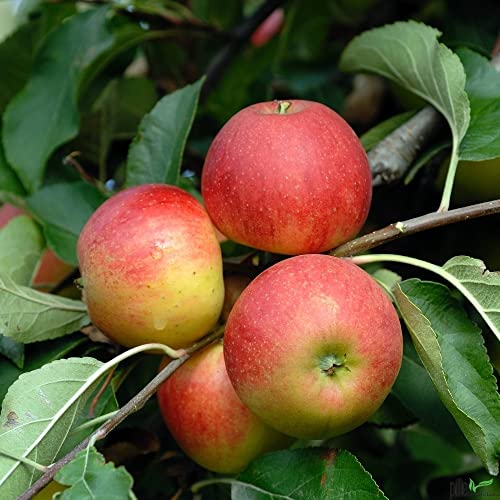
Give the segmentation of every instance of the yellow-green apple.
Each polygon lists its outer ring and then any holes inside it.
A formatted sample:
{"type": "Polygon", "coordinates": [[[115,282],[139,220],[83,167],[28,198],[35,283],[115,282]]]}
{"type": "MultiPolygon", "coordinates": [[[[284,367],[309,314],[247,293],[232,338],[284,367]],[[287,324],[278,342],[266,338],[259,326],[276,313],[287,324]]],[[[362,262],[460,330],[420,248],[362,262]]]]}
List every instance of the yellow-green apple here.
{"type": "Polygon", "coordinates": [[[214,229],[204,208],[195,198],[177,187],[157,184],[148,184],[127,189],[112,197],[99,207],[86,224],[79,237],[77,249],[85,296],[90,316],[94,324],[106,334],[122,345],[133,346],[151,342],[164,343],[176,348],[187,346],[208,332],[215,324],[220,314],[224,296],[221,253],[214,229]]]}
{"type": "Polygon", "coordinates": [[[366,155],[357,137],[347,123],[335,112],[322,104],[300,100],[261,102],[245,108],[232,117],[218,133],[208,151],[202,175],[202,193],[207,210],[217,228],[231,240],[259,249],[284,254],[320,253],[352,238],[361,228],[367,216],[371,200],[371,173],[366,155]]]}
{"type": "Polygon", "coordinates": [[[380,406],[389,392],[399,371],[402,359],[402,334],[398,316],[390,300],[372,277],[349,261],[325,255],[304,255],[291,258],[274,265],[256,278],[243,292],[235,304],[227,322],[224,345],[224,356],[229,377],[240,399],[267,424],[288,435],[308,439],[324,439],[344,433],[364,423],[380,406]]]}
{"type": "MultiPolygon", "coordinates": [[[[74,266],[66,263],[59,259],[48,247],[44,251],[40,260],[39,265],[33,280],[33,284],[38,290],[48,292],[56,285],[64,280],[73,270],[74,266]]],[[[0,209],[0,228],[4,227],[10,220],[17,216],[25,214],[24,211],[10,204],[4,204],[0,209]]]]}
{"type": "Polygon", "coordinates": [[[176,371],[158,390],[158,401],[164,421],[178,444],[190,458],[205,468],[220,473],[235,473],[244,469],[248,463],[261,454],[285,447],[291,443],[291,439],[266,425],[257,417],[239,400],[228,378],[224,363],[222,343],[218,342],[197,353],[176,371]]]}
{"type": "Polygon", "coordinates": [[[453,200],[462,205],[468,203],[476,203],[493,200],[500,198],[500,157],[495,158],[478,162],[464,161],[460,161],[458,165],[452,194],[453,200]]]}

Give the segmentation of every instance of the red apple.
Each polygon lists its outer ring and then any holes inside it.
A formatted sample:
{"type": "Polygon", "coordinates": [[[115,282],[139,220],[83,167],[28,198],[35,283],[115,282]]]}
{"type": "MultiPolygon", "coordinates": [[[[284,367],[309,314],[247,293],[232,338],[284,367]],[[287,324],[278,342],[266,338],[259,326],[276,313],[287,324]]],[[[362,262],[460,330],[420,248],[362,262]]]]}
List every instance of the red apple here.
{"type": "Polygon", "coordinates": [[[228,375],[240,399],[258,416],[269,425],[286,434],[303,439],[324,439],[344,433],[364,423],[381,405],[394,383],[402,362],[402,335],[397,313],[383,290],[367,273],[346,260],[323,255],[303,255],[280,262],[259,275],[243,292],[230,314],[225,333],[224,353],[228,375]]]}
{"type": "Polygon", "coordinates": [[[293,100],[260,103],[247,107],[231,118],[216,136],[208,151],[202,177],[202,193],[207,210],[217,228],[231,240],[259,249],[284,254],[316,253],[330,249],[354,237],[365,222],[371,202],[371,175],[367,157],[357,137],[347,123],[336,113],[324,105],[310,101],[293,100]]]}
{"type": "Polygon", "coordinates": [[[165,343],[175,348],[187,346],[207,333],[215,324],[220,314],[224,296],[221,253],[214,229],[204,208],[194,197],[174,186],[151,184],[127,189],[114,196],[101,205],[88,221],[79,238],[77,250],[87,305],[91,319],[97,327],[120,344],[130,346],[151,342],[165,343]]]}
{"type": "Polygon", "coordinates": [[[61,260],[55,255],[53,251],[47,248],[43,253],[41,259],[37,272],[33,280],[33,285],[40,291],[50,292],[53,288],[71,274],[75,267],[61,260]]]}
{"type": "Polygon", "coordinates": [[[250,37],[251,44],[255,47],[261,47],[271,40],[277,33],[279,33],[283,25],[284,17],[284,10],[281,8],[277,8],[260,24],[250,37]]]}
{"type": "Polygon", "coordinates": [[[244,469],[249,462],[263,453],[285,447],[290,444],[291,440],[266,425],[250,411],[238,398],[228,378],[224,363],[222,343],[218,342],[197,353],[176,371],[158,390],[158,399],[163,418],[171,433],[179,445],[190,458],[207,469],[222,473],[235,473],[244,469]]]}

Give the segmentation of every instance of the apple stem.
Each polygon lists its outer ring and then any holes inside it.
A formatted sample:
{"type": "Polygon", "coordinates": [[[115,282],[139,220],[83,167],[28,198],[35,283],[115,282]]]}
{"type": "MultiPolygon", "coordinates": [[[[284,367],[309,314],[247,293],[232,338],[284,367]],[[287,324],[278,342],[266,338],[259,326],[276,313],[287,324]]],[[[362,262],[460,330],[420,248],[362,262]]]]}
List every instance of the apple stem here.
{"type": "Polygon", "coordinates": [[[287,110],[291,107],[291,103],[288,101],[279,101],[278,104],[278,114],[286,114],[287,110]]]}
{"type": "Polygon", "coordinates": [[[342,367],[348,369],[345,365],[346,359],[346,354],[344,354],[343,359],[341,359],[335,355],[331,354],[321,359],[320,363],[320,367],[323,373],[329,376],[331,376],[335,373],[336,369],[342,367]]]}

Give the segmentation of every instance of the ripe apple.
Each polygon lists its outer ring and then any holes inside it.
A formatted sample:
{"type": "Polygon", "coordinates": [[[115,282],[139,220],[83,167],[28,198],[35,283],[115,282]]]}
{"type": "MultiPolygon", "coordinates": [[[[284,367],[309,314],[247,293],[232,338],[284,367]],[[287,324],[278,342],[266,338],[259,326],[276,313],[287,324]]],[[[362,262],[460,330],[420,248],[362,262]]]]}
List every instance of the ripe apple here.
{"type": "Polygon", "coordinates": [[[284,254],[316,253],[332,248],[352,238],[361,228],[367,216],[371,200],[371,175],[367,157],[357,137],[347,123],[336,113],[322,104],[300,100],[258,103],[245,108],[232,117],[216,136],[208,151],[202,175],[202,193],[207,210],[217,228],[231,240],[259,249],[284,254]]]}
{"type": "Polygon", "coordinates": [[[266,425],[247,408],[238,398],[228,378],[224,363],[222,342],[218,342],[197,353],[176,371],[158,390],[158,400],[163,419],[176,441],[189,457],[202,466],[210,470],[221,473],[235,473],[244,469],[248,463],[261,454],[288,446],[291,442],[290,438],[281,434],[266,425]]]}
{"type": "Polygon", "coordinates": [[[291,258],[274,265],[256,278],[243,292],[231,312],[227,323],[224,344],[224,356],[229,377],[240,399],[267,424],[287,435],[307,439],[324,439],[347,432],[364,423],[380,406],[389,392],[399,371],[402,359],[402,332],[396,311],[382,289],[367,273],[346,260],[324,255],[304,255],[291,258]]]}
{"type": "Polygon", "coordinates": [[[252,34],[250,38],[251,44],[255,47],[261,47],[271,40],[282,28],[284,20],[284,10],[281,8],[277,8],[262,22],[252,34]]]}
{"type": "Polygon", "coordinates": [[[175,348],[184,347],[206,334],[215,324],[221,311],[224,296],[221,253],[214,229],[204,208],[195,198],[177,187],[157,184],[149,184],[126,189],[106,201],[90,218],[79,237],[77,249],[86,300],[91,319],[98,328],[122,345],[133,346],[151,342],[165,343],[175,348]]]}

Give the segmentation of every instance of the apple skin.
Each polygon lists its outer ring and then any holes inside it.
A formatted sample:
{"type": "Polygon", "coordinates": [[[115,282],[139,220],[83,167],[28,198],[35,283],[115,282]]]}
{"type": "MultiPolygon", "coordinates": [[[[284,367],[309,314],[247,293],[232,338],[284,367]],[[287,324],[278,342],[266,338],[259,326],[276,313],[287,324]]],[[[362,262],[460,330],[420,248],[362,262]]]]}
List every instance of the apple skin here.
{"type": "Polygon", "coordinates": [[[284,9],[280,8],[277,8],[262,22],[252,34],[250,38],[251,44],[255,47],[260,47],[266,44],[278,33],[279,33],[283,25],[284,19],[284,9]]]}
{"type": "Polygon", "coordinates": [[[255,458],[264,453],[286,447],[291,444],[292,440],[267,426],[246,407],[238,398],[228,378],[224,363],[222,342],[217,342],[194,355],[171,376],[158,390],[158,400],[163,419],[176,441],[189,457],[205,468],[218,473],[236,473],[242,470],[255,458]]]}
{"type": "Polygon", "coordinates": [[[226,327],[224,353],[228,375],[240,399],[258,416],[269,425],[285,434],[304,439],[325,439],[345,433],[364,423],[380,406],[388,394],[398,374],[402,359],[402,332],[396,311],[380,286],[364,271],[346,260],[324,255],[303,255],[280,262],[259,275],[243,292],[231,311],[226,327]]]}
{"type": "Polygon", "coordinates": [[[80,234],[77,250],[87,306],[93,323],[106,334],[120,344],[129,347],[151,342],[163,343],[175,348],[185,347],[206,334],[215,324],[220,314],[224,296],[221,253],[214,229],[204,208],[195,198],[177,187],[157,184],[148,184],[127,189],[117,194],[101,205],[91,217],[80,234]]]}
{"type": "Polygon", "coordinates": [[[231,240],[262,250],[289,255],[322,252],[349,240],[357,234],[365,222],[371,202],[371,173],[367,158],[359,140],[347,123],[330,108],[315,102],[299,100],[259,103],[245,108],[232,117],[218,133],[208,151],[202,175],[202,193],[206,208],[216,227],[231,240]],[[283,114],[277,111],[287,103],[289,107],[283,114]]]}

